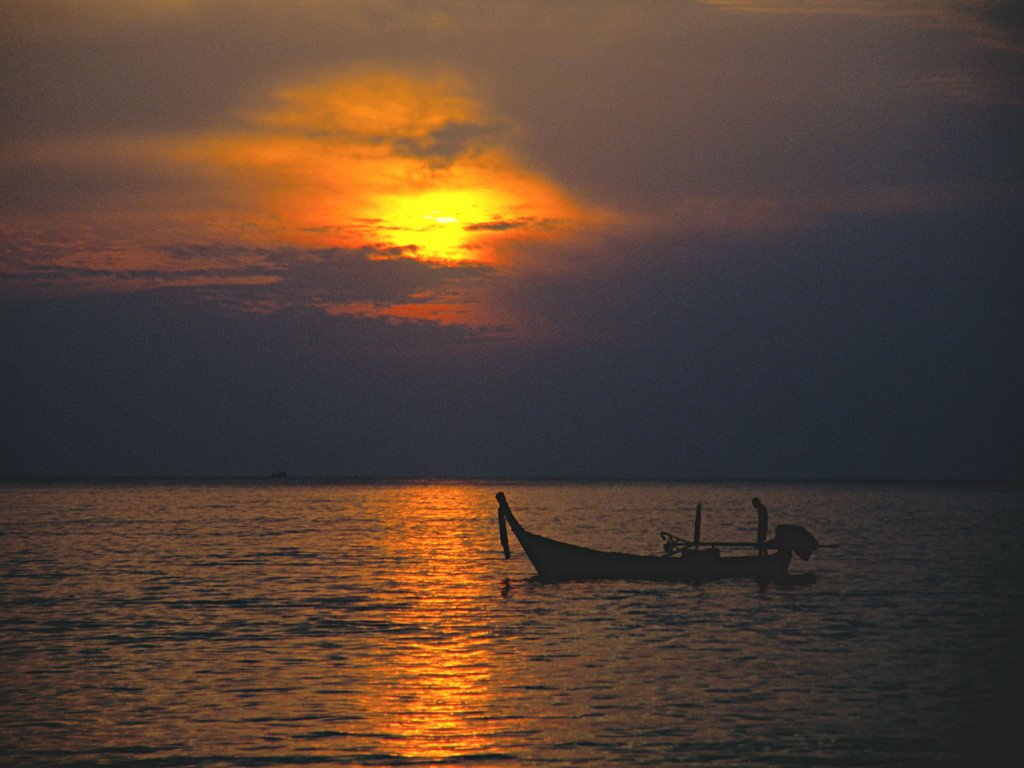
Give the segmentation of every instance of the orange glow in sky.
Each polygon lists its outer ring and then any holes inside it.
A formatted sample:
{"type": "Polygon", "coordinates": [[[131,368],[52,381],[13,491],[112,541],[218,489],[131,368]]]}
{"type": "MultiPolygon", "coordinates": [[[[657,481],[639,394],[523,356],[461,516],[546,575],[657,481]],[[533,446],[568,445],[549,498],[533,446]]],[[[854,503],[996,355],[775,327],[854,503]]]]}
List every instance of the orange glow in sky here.
{"type": "Polygon", "coordinates": [[[255,187],[266,190],[262,202],[293,235],[324,245],[399,250],[413,258],[447,261],[496,261],[493,244],[503,239],[542,234],[558,223],[573,219],[579,213],[553,183],[519,166],[500,146],[501,125],[476,102],[459,94],[465,84],[453,77],[422,78],[370,73],[277,92],[275,107],[254,115],[261,131],[228,139],[216,138],[200,154],[245,176],[264,177],[255,187]]]}

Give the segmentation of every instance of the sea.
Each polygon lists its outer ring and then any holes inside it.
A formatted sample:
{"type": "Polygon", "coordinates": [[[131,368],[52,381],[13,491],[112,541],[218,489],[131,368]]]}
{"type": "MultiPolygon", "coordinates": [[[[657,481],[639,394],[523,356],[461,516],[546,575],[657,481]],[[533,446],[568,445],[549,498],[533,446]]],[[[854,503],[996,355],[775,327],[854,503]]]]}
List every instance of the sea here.
{"type": "Polygon", "coordinates": [[[1024,696],[1024,487],[991,485],[496,481],[388,482],[270,479],[6,482],[0,486],[0,763],[6,766],[660,766],[944,766],[1017,765],[1024,696]],[[514,539],[511,560],[500,551],[495,497],[502,490],[521,523],[533,532],[601,549],[659,555],[662,530],[689,537],[696,504],[703,504],[703,540],[753,541],[756,527],[753,495],[769,508],[769,524],[800,523],[829,547],[790,569],[815,575],[811,583],[762,587],[746,578],[700,584],[620,581],[541,583],[514,539]]]}

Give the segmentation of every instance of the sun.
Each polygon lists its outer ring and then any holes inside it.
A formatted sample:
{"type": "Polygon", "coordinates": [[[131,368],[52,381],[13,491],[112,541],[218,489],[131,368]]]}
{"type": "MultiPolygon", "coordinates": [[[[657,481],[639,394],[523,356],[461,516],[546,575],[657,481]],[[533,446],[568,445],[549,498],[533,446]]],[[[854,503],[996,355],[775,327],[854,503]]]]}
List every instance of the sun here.
{"type": "Polygon", "coordinates": [[[498,190],[478,188],[437,189],[414,193],[402,193],[383,196],[377,200],[376,230],[382,240],[411,251],[417,258],[453,262],[480,258],[481,238],[479,230],[474,228],[478,222],[493,220],[506,214],[510,204],[498,190]]]}

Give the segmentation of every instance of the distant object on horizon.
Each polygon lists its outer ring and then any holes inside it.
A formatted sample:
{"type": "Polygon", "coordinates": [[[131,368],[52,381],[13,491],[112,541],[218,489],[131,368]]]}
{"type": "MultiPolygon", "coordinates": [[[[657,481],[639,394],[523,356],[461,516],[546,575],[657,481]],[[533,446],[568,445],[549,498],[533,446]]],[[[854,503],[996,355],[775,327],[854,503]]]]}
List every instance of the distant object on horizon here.
{"type": "Polygon", "coordinates": [[[776,526],[774,539],[764,542],[703,542],[707,549],[699,549],[700,545],[665,533],[661,533],[665,552],[664,556],[650,556],[600,551],[565,543],[528,532],[515,518],[502,492],[496,495],[499,505],[499,531],[506,560],[510,557],[506,520],[536,570],[538,579],[544,581],[615,579],[660,580],[700,582],[737,577],[755,578],[763,588],[770,581],[786,584],[811,583],[815,578],[813,574],[789,574],[788,569],[794,551],[805,562],[819,548],[837,546],[819,544],[813,535],[801,526],[785,524],[776,526]],[[721,557],[720,547],[757,547],[761,553],[750,556],[721,557]],[[768,548],[776,551],[767,555],[768,548]]]}
{"type": "Polygon", "coordinates": [[[288,472],[281,470],[272,473],[270,477],[273,479],[286,479],[288,476],[288,472]]]}

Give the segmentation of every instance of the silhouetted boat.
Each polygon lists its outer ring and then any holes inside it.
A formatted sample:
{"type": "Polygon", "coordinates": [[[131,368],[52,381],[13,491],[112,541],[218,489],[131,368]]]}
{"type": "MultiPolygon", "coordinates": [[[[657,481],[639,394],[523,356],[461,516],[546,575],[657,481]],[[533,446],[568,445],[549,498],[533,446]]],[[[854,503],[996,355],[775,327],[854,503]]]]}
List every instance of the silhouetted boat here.
{"type": "Polygon", "coordinates": [[[813,574],[789,574],[788,569],[793,553],[805,561],[821,546],[811,534],[800,526],[783,524],[776,527],[775,538],[764,543],[765,553],[748,556],[722,556],[719,547],[756,547],[757,544],[709,542],[706,549],[691,548],[689,542],[663,532],[665,555],[652,556],[600,551],[562,542],[529,532],[516,520],[503,493],[497,493],[500,536],[506,559],[510,557],[506,527],[507,522],[537,572],[537,577],[544,581],[611,579],[664,580],[702,582],[726,578],[745,577],[757,579],[761,583],[772,581],[787,583],[802,583],[813,580],[813,574]]]}

